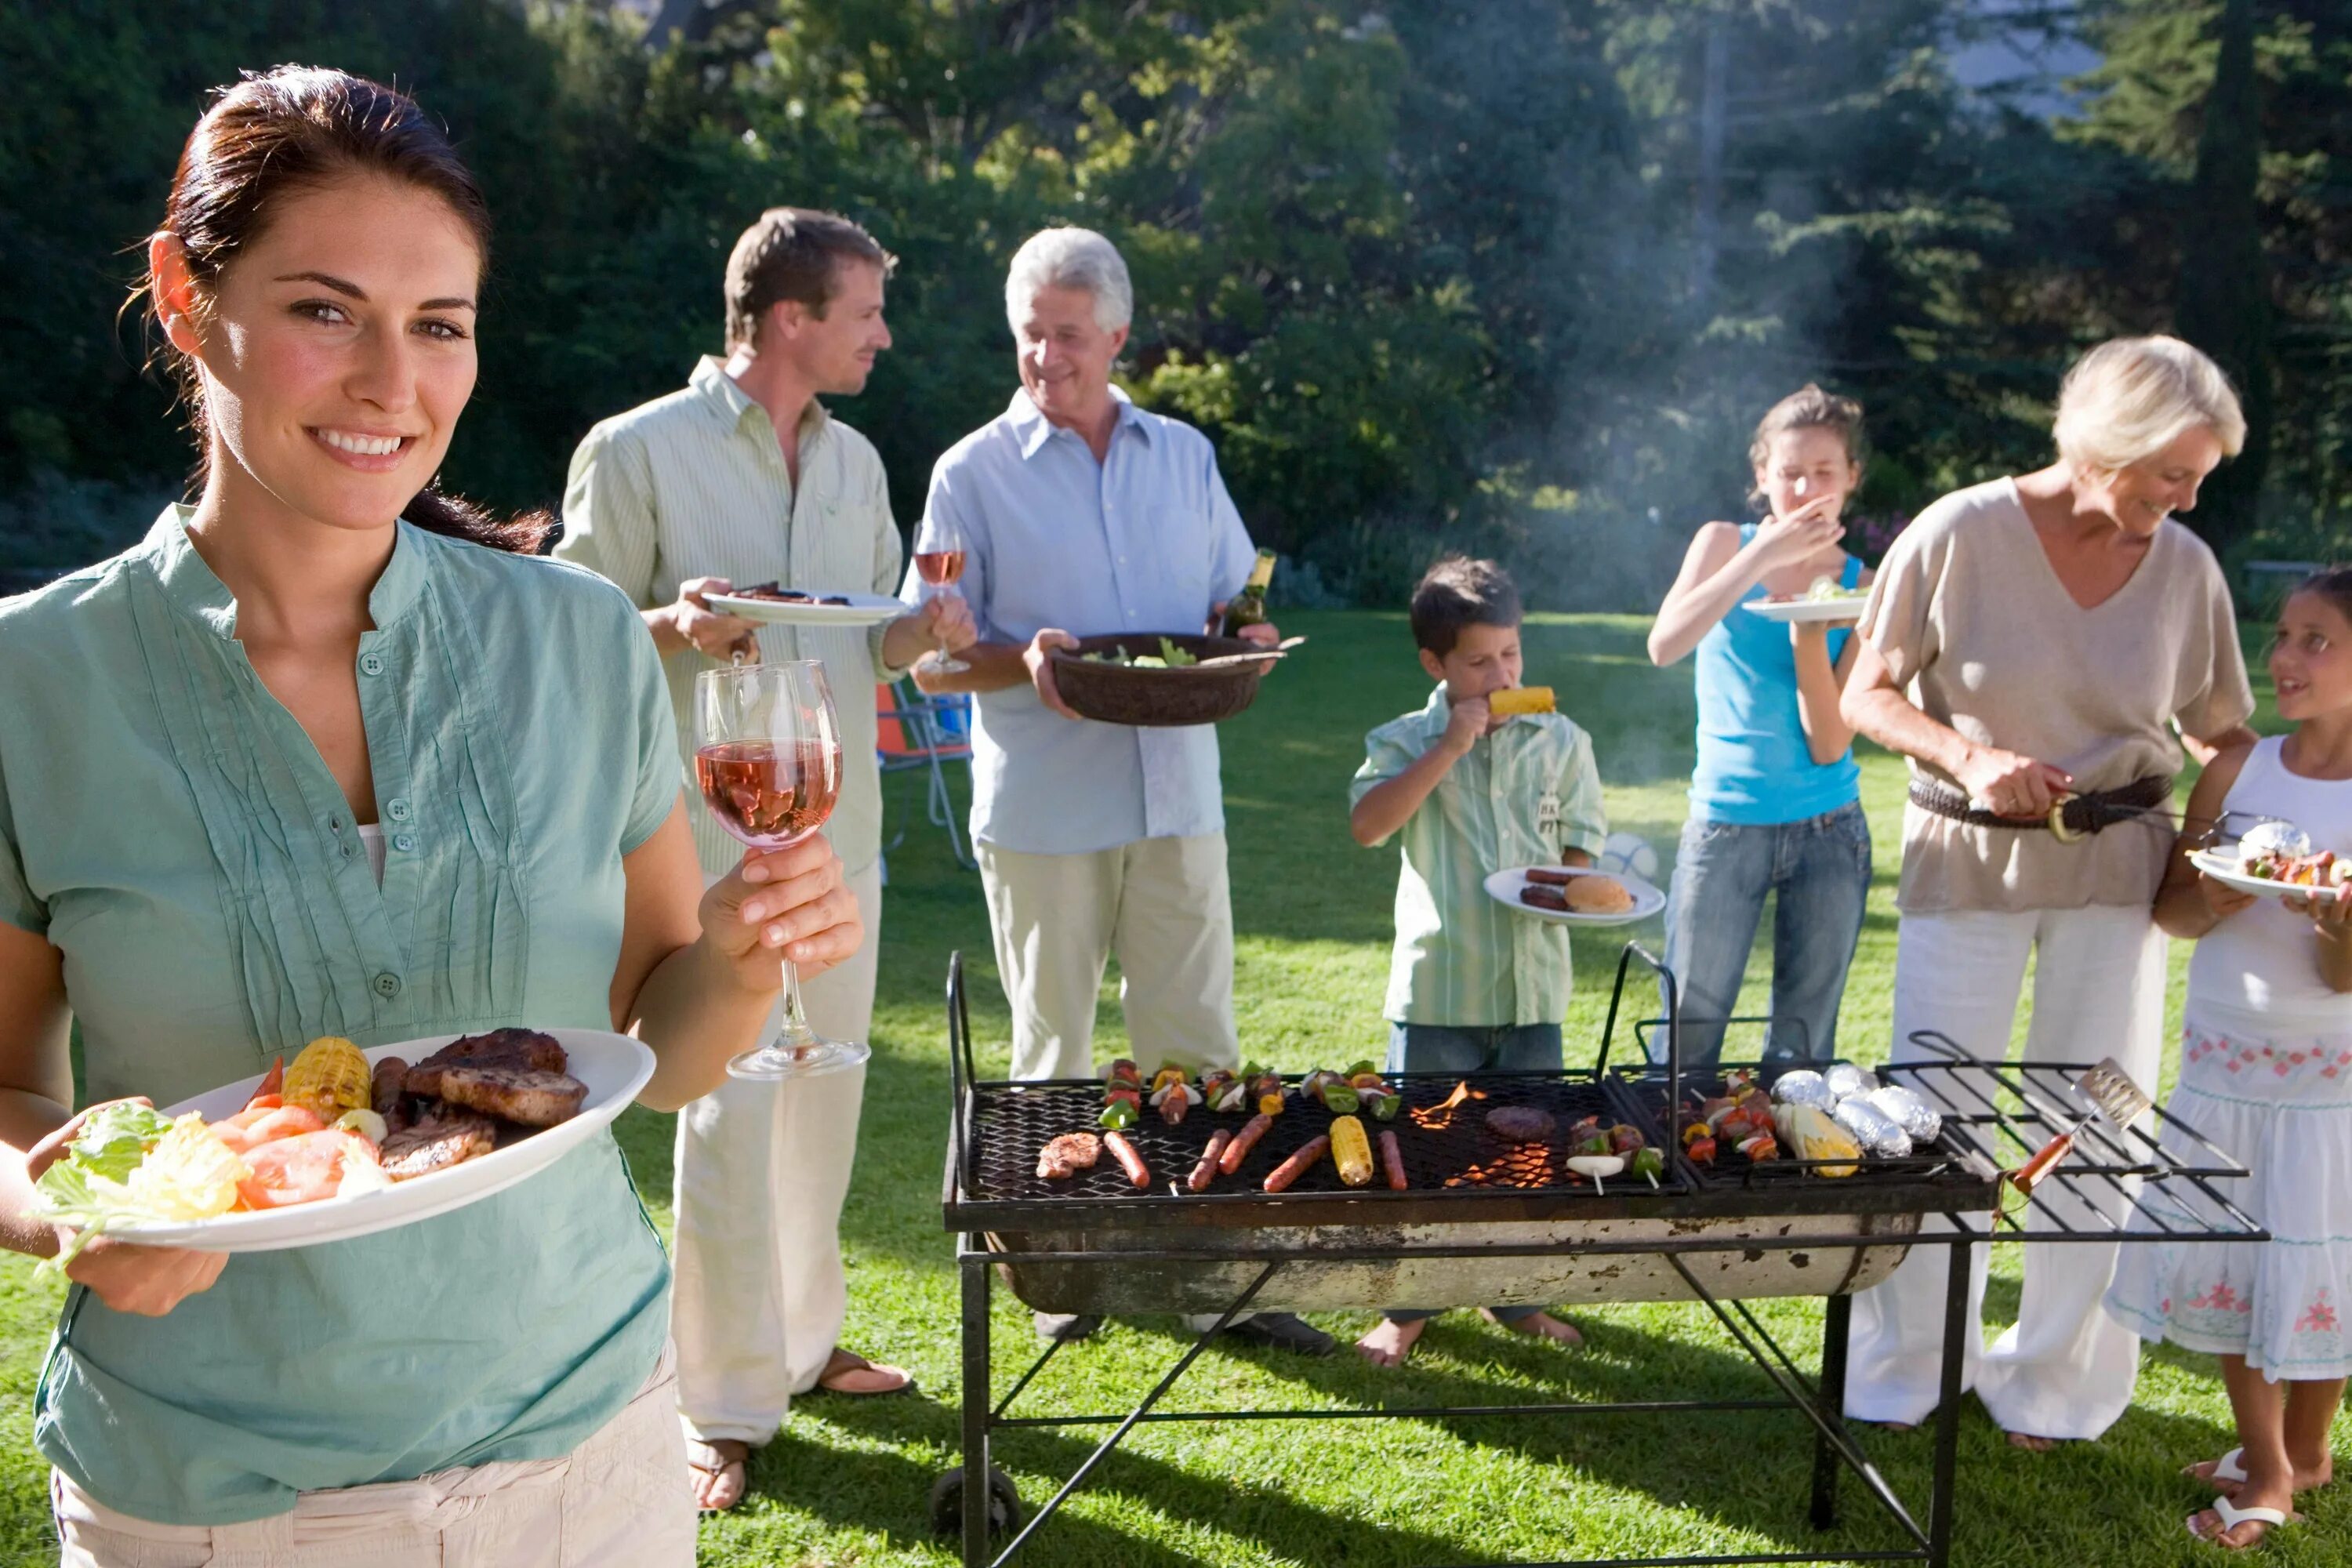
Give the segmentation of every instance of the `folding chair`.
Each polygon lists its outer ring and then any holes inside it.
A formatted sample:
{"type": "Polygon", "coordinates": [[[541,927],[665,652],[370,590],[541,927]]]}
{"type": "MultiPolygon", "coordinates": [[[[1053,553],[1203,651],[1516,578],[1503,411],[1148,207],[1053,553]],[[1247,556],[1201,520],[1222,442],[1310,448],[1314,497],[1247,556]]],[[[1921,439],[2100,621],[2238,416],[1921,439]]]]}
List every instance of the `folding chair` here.
{"type": "MultiPolygon", "coordinates": [[[[927,813],[931,824],[946,828],[957,864],[966,869],[977,869],[976,858],[967,850],[949,786],[944,764],[961,761],[969,767],[971,754],[970,742],[971,699],[965,694],[925,695],[905,679],[877,686],[877,750],[879,767],[885,773],[919,769],[928,769],[927,813]]],[[[893,847],[904,839],[903,830],[890,841],[893,847]]]]}

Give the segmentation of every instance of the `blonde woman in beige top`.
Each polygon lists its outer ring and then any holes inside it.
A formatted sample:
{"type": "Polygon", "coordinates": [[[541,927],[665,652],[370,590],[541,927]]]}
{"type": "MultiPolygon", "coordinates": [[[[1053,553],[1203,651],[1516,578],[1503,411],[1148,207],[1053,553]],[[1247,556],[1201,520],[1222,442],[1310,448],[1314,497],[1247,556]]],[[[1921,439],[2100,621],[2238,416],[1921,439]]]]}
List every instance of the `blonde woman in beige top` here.
{"type": "MultiPolygon", "coordinates": [[[[2070,370],[2060,394],[2053,466],[1952,493],[1925,510],[1888,553],[1858,629],[1864,644],[1841,707],[1854,729],[1910,759],[1894,1010],[1895,1059],[1926,1056],[1911,1035],[1933,1028],[1984,1059],[2004,1058],[2030,957],[2035,973],[2025,1060],[2077,1060],[2112,1054],[2143,1085],[2158,1082],[2165,949],[2150,910],[2175,835],[2168,807],[2184,741],[2200,758],[2243,740],[2252,703],[2226,585],[2210,551],[2171,515],[2193,508],[2200,482],[2243,442],[2244,421],[2224,375],[2194,347],[2161,337],[2111,341],[2070,370]]],[[[2128,1405],[2137,1372],[2137,1342],[2100,1310],[2116,1248],[2074,1245],[2028,1249],[2021,1321],[1987,1351],[1972,1323],[1966,1344],[1966,1377],[2016,1446],[2097,1437],[2128,1405]]],[[[1854,1303],[1847,1412],[1860,1419],[1907,1425],[1922,1421],[1937,1404],[1945,1261],[1928,1248],[1854,1303]]],[[[1985,1254],[1977,1248],[1969,1310],[1980,1310],[1985,1254]]]]}

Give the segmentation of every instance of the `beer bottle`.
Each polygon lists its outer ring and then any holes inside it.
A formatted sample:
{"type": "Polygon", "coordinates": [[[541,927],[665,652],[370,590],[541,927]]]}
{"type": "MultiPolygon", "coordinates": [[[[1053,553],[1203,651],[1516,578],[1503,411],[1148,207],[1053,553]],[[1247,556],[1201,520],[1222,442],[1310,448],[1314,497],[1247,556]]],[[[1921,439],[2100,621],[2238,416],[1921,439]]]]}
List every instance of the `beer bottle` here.
{"type": "Polygon", "coordinates": [[[1265,594],[1276,560],[1274,551],[1260,549],[1245,586],[1228,602],[1219,625],[1219,636],[1234,638],[1244,627],[1266,622],[1265,594]]]}

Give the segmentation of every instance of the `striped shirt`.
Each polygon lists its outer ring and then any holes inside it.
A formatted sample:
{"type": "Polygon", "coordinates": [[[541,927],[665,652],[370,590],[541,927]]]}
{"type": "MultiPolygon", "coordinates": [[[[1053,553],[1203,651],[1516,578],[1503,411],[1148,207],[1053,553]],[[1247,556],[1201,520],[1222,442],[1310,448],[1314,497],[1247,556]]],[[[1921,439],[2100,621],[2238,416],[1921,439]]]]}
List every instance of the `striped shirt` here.
{"type": "MultiPolygon", "coordinates": [[[[725,374],[720,360],[705,356],[688,387],[600,423],[583,438],[571,463],[558,555],[603,574],[645,609],[672,604],[685,580],[718,575],[741,587],[771,580],[814,593],[898,593],[904,550],[889,505],[885,469],[872,443],[812,401],[799,428],[800,485],[795,489],[766,410],[725,374]]],[[[843,788],[825,834],[849,871],[864,870],[881,854],[881,816],[874,685],[905,674],[883,663],[884,625],[869,628],[769,626],[758,633],[763,660],[822,659],[838,711],[844,749],[843,788]]],[[[694,678],[715,662],[690,647],[662,659],[680,742],[682,779],[697,850],[706,875],[724,874],[739,862],[743,847],[710,818],[692,777],[694,678]]]]}
{"type": "MultiPolygon", "coordinates": [[[[1396,929],[1385,1016],[1394,1022],[1471,1027],[1560,1023],[1573,986],[1568,927],[1507,910],[1486,892],[1483,879],[1496,869],[1558,863],[1567,848],[1599,855],[1607,833],[1601,793],[1590,737],[1562,714],[1515,716],[1461,756],[1402,829],[1402,861],[1394,912],[1396,929]]],[[[1351,805],[1379,784],[1398,776],[1438,742],[1450,721],[1451,705],[1441,684],[1425,708],[1381,726],[1366,737],[1367,758],[1351,783],[1351,805]]]]}

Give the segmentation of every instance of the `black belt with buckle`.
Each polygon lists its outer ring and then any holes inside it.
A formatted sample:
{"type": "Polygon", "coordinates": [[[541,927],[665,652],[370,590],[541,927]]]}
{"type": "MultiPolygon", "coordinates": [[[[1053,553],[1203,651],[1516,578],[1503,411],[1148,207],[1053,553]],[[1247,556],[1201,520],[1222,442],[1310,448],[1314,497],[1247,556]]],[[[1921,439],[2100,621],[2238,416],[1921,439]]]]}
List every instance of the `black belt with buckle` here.
{"type": "Polygon", "coordinates": [[[1976,808],[1959,790],[1936,782],[1915,779],[1909,785],[1909,800],[1925,811],[1970,826],[2021,830],[2047,830],[2061,842],[2072,842],[2120,822],[2137,819],[2170,804],[2175,782],[2169,775],[2148,775],[2112,790],[2062,795],[2045,816],[2011,816],[1976,808]]]}

